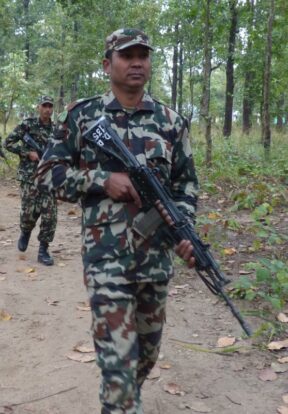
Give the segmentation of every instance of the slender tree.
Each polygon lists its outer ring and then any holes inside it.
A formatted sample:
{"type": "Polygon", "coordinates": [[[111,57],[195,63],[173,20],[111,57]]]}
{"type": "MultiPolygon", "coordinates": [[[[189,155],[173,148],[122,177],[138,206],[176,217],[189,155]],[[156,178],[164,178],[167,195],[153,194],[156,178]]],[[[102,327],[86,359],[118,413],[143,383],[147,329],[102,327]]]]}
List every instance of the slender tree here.
{"type": "Polygon", "coordinates": [[[252,66],[252,61],[251,57],[253,53],[253,44],[251,38],[251,31],[253,26],[254,18],[254,0],[247,0],[246,3],[249,15],[248,20],[248,37],[247,48],[244,59],[245,63],[244,64],[245,69],[244,74],[244,81],[242,111],[242,132],[248,135],[251,129],[252,125],[252,116],[254,99],[253,98],[253,82],[255,77],[254,72],[252,66]]]}
{"type": "Polygon", "coordinates": [[[224,123],[223,130],[223,134],[226,138],[230,137],[232,130],[233,107],[234,89],[234,58],[236,38],[237,28],[238,13],[237,8],[237,0],[229,0],[230,18],[229,43],[228,41],[228,54],[226,66],[226,82],[225,105],[224,123]]]}
{"type": "Polygon", "coordinates": [[[177,92],[178,80],[178,69],[179,61],[178,63],[179,55],[179,23],[177,22],[174,29],[175,35],[175,37],[173,49],[173,56],[172,77],[172,84],[171,103],[172,107],[175,111],[176,108],[177,102],[177,92]]]}
{"type": "Polygon", "coordinates": [[[200,113],[201,121],[203,125],[206,142],[206,162],[207,166],[211,166],[212,162],[212,146],[211,125],[210,102],[210,92],[211,74],[212,44],[212,28],[210,18],[211,20],[211,0],[203,0],[204,10],[204,43],[203,66],[203,77],[202,92],[200,113]]]}
{"type": "Polygon", "coordinates": [[[275,17],[275,5],[274,0],[270,0],[269,15],[268,14],[267,31],[266,47],[265,56],[265,63],[263,81],[263,110],[262,133],[262,139],[264,147],[265,153],[266,158],[269,158],[270,153],[271,141],[270,112],[270,88],[271,70],[272,48],[272,38],[273,24],[275,17]]]}

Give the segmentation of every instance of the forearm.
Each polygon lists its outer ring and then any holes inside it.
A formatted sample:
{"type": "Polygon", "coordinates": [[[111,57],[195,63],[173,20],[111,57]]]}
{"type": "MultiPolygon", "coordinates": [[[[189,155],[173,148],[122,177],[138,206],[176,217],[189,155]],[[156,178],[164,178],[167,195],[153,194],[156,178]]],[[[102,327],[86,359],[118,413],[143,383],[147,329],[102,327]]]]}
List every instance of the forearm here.
{"type": "Polygon", "coordinates": [[[27,157],[29,154],[29,149],[25,148],[22,141],[23,135],[19,128],[17,127],[14,132],[11,133],[6,139],[4,143],[4,148],[8,151],[17,155],[23,158],[27,157]]]}
{"type": "Polygon", "coordinates": [[[68,200],[69,201],[75,201],[83,197],[88,194],[103,194],[105,182],[109,177],[110,173],[98,169],[92,170],[80,170],[64,164],[60,162],[58,163],[54,161],[42,161],[39,165],[37,173],[36,182],[37,186],[45,191],[52,191],[56,193],[59,198],[68,200]]]}

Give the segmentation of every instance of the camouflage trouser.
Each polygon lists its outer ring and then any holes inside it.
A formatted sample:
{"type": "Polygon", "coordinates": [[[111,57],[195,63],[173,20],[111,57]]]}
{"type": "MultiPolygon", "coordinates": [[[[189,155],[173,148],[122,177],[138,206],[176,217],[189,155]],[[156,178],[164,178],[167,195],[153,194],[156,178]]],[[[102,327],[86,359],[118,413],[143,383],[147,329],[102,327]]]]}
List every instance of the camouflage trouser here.
{"type": "Polygon", "coordinates": [[[23,232],[31,232],[35,226],[38,219],[41,216],[40,230],[38,236],[38,240],[49,243],[53,241],[55,233],[57,221],[57,202],[54,196],[49,193],[39,192],[36,186],[30,183],[21,182],[20,190],[21,194],[20,228],[23,232]]]}
{"type": "Polygon", "coordinates": [[[159,352],[163,326],[165,319],[165,308],[168,290],[168,281],[153,283],[134,283],[122,285],[110,284],[94,287],[87,287],[92,311],[92,327],[97,363],[102,371],[102,383],[100,389],[100,399],[102,406],[101,414],[142,414],[140,394],[140,389],[148,374],[156,363],[159,352]]]}

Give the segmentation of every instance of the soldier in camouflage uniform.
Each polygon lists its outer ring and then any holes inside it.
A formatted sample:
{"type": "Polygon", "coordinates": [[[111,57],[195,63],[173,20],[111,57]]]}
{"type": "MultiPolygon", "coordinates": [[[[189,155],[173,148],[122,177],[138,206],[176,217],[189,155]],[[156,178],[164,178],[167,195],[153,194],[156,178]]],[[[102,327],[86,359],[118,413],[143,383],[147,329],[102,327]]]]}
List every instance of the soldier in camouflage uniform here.
{"type": "Polygon", "coordinates": [[[48,251],[49,243],[53,241],[57,222],[57,202],[53,193],[46,191],[39,191],[34,183],[35,175],[39,161],[48,143],[49,135],[52,133],[53,125],[51,118],[53,111],[53,99],[48,96],[40,96],[37,108],[39,113],[39,118],[28,118],[22,121],[10,134],[7,138],[4,145],[7,150],[19,156],[20,161],[17,174],[17,177],[20,182],[21,203],[20,220],[20,225],[21,233],[18,242],[18,249],[23,252],[27,249],[32,230],[35,226],[38,219],[41,215],[40,231],[38,237],[39,242],[38,261],[45,265],[53,265],[54,262],[48,251]],[[28,133],[34,142],[39,148],[39,152],[32,146],[25,142],[24,137],[28,133]]]}
{"type": "MultiPolygon", "coordinates": [[[[163,236],[163,229],[159,226],[144,238],[138,232],[138,224],[151,220],[128,176],[120,166],[83,138],[82,134],[103,114],[109,119],[111,126],[140,162],[160,170],[163,183],[167,184],[177,203],[193,220],[196,207],[198,185],[188,135],[187,121],[178,114],[153,98],[144,91],[144,85],[149,80],[151,66],[150,53],[152,49],[147,36],[141,31],[134,29],[120,29],[107,38],[103,65],[105,73],[110,76],[111,90],[102,96],[80,100],[70,106],[60,117],[53,139],[38,168],[38,186],[49,191],[56,190],[60,198],[73,202],[80,198],[83,210],[82,225],[82,255],[84,267],[84,279],[89,295],[92,313],[92,329],[97,361],[102,373],[102,381],[100,389],[101,414],[142,414],[140,394],[141,386],[157,360],[161,339],[169,281],[173,274],[173,252],[171,244],[163,236]]],[[[177,254],[187,261],[189,266],[193,268],[194,262],[191,243],[183,240],[175,249],[177,254]]]]}

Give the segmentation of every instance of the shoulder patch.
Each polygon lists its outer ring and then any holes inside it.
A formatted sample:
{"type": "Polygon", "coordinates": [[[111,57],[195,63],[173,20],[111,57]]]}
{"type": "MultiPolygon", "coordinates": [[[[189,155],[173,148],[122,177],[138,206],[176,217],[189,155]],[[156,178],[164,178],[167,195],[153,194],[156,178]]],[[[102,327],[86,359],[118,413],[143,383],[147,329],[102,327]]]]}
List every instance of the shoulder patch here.
{"type": "Polygon", "coordinates": [[[64,110],[63,112],[59,114],[57,120],[62,123],[64,123],[66,121],[68,114],[68,110],[64,110]]]}
{"type": "Polygon", "coordinates": [[[87,102],[91,100],[97,99],[101,96],[100,95],[96,95],[96,96],[84,98],[79,99],[68,104],[67,107],[67,111],[70,111],[80,104],[87,102]]]}
{"type": "Polygon", "coordinates": [[[168,112],[173,113],[181,118],[184,122],[188,122],[187,118],[183,115],[182,115],[174,109],[173,109],[168,105],[161,101],[152,97],[153,101],[160,105],[160,106],[164,107],[165,113],[168,114],[168,112]]]}

